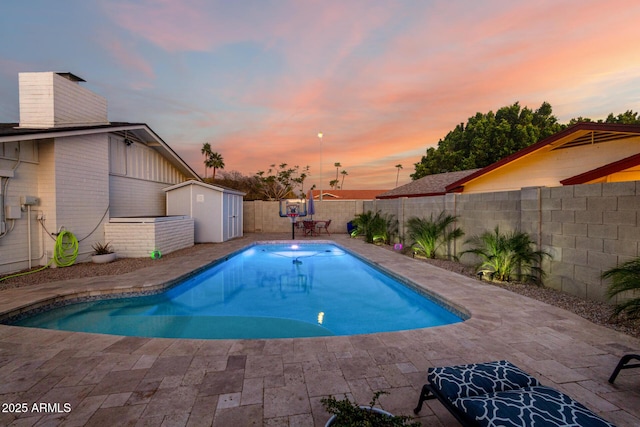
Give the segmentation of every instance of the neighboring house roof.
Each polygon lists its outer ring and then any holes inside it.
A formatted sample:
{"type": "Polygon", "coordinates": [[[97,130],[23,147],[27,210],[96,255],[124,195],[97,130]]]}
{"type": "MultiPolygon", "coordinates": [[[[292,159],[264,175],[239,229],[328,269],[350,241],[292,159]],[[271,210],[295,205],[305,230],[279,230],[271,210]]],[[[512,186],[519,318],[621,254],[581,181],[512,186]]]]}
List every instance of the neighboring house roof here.
{"type": "Polygon", "coordinates": [[[246,193],[233,189],[217,185],[214,185],[194,180],[188,180],[162,189],[166,192],[189,185],[195,185],[212,190],[220,192],[234,194],[244,196],[246,193]]]}
{"type": "Polygon", "coordinates": [[[7,142],[25,140],[32,140],[61,137],[75,136],[100,133],[125,133],[140,141],[149,147],[157,151],[166,158],[179,170],[187,176],[200,181],[199,175],[149,127],[143,123],[113,122],[107,125],[98,125],[44,128],[27,128],[21,127],[16,123],[0,123],[0,142],[7,142]]]}
{"type": "Polygon", "coordinates": [[[561,185],[574,185],[588,183],[600,179],[609,175],[623,171],[640,165],[640,154],[635,154],[637,155],[630,156],[620,160],[586,172],[560,181],[561,185]]]}
{"type": "Polygon", "coordinates": [[[450,184],[474,173],[481,169],[474,169],[470,170],[450,172],[429,175],[421,178],[377,196],[378,199],[387,199],[405,197],[424,197],[429,196],[442,195],[446,193],[446,186],[450,184]]]}
{"type": "MultiPolygon", "coordinates": [[[[582,122],[569,127],[564,130],[527,147],[501,160],[447,185],[446,192],[461,192],[464,185],[474,180],[487,175],[492,172],[509,164],[514,163],[527,156],[542,150],[550,151],[608,142],[640,136],[640,125],[611,124],[603,123],[582,122]]],[[[599,173],[603,172],[601,167],[599,173]]]]}
{"type": "MultiPolygon", "coordinates": [[[[374,199],[378,195],[388,190],[322,190],[323,200],[370,200],[374,199]]],[[[317,200],[320,196],[320,190],[312,190],[313,198],[317,200]]]]}

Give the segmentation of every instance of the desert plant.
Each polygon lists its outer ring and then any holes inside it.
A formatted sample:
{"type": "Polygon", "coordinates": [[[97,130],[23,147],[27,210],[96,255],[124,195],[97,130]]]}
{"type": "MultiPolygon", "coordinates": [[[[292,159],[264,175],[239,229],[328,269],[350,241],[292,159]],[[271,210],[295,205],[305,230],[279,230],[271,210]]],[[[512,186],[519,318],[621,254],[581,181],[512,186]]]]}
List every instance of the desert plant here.
{"type": "Polygon", "coordinates": [[[386,413],[376,412],[374,407],[377,403],[380,396],[389,393],[382,391],[376,391],[368,407],[364,406],[360,406],[355,403],[350,401],[347,396],[342,400],[338,400],[333,396],[325,397],[320,400],[327,411],[336,417],[326,424],[335,427],[353,427],[357,426],[372,427],[401,427],[403,426],[418,427],[422,424],[418,422],[411,422],[412,418],[405,416],[396,416],[386,413]]]}
{"type": "Polygon", "coordinates": [[[397,233],[398,221],[394,219],[394,215],[390,214],[381,214],[379,211],[374,214],[371,210],[358,215],[352,220],[352,224],[356,227],[351,234],[353,238],[359,235],[364,235],[366,243],[389,243],[390,237],[393,233],[397,233]]]}
{"type": "MultiPolygon", "coordinates": [[[[640,289],[640,258],[636,258],[628,261],[617,267],[610,269],[601,274],[603,279],[612,279],[612,283],[608,287],[606,294],[609,299],[623,293],[637,293],[640,289]]],[[[624,313],[631,318],[636,318],[640,317],[640,297],[627,299],[615,305],[614,310],[614,316],[624,313]]]]}
{"type": "Polygon", "coordinates": [[[533,249],[534,243],[528,234],[520,231],[514,231],[507,233],[501,233],[498,226],[492,231],[488,231],[480,235],[470,238],[465,242],[476,246],[461,253],[473,253],[481,259],[481,263],[476,267],[477,271],[489,274],[494,281],[509,281],[514,277],[519,281],[539,283],[545,274],[540,265],[544,257],[552,257],[548,252],[533,249]]]}
{"type": "Polygon", "coordinates": [[[104,244],[97,242],[91,246],[94,251],[94,255],[103,255],[110,254],[114,252],[110,245],[110,241],[104,244]]]}
{"type": "MultiPolygon", "coordinates": [[[[463,236],[464,232],[458,227],[453,226],[457,218],[456,216],[449,215],[442,211],[434,221],[433,213],[429,219],[415,217],[409,218],[407,224],[409,237],[413,240],[412,247],[415,253],[422,255],[428,258],[435,258],[439,249],[454,240],[463,236]]],[[[456,258],[454,254],[453,258],[456,258]]]]}

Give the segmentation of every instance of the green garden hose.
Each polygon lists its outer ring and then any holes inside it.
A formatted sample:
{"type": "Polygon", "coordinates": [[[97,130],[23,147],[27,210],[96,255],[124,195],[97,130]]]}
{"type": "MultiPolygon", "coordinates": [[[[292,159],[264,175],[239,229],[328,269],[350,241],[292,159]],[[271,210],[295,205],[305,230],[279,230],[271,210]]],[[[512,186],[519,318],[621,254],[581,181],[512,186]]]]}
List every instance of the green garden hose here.
{"type": "Polygon", "coordinates": [[[79,243],[76,237],[70,231],[62,230],[57,236],[54,248],[54,255],[53,257],[57,266],[62,267],[66,267],[72,265],[75,261],[78,255],[79,243]]]}
{"type": "Polygon", "coordinates": [[[46,269],[55,261],[56,265],[60,267],[66,267],[72,265],[76,260],[78,253],[79,243],[76,237],[69,231],[62,230],[57,236],[54,247],[54,254],[51,260],[44,266],[38,269],[15,274],[0,278],[0,281],[33,273],[46,269]]]}

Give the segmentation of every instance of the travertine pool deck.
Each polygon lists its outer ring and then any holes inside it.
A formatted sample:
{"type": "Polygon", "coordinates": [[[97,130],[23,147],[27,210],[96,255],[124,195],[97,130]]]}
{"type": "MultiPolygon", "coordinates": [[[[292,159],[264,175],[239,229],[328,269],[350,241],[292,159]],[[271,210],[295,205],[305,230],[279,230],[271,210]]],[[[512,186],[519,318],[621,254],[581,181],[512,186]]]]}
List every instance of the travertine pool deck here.
{"type": "MultiPolygon", "coordinates": [[[[103,426],[107,425],[156,426],[322,426],[329,417],[319,401],[323,396],[348,394],[361,403],[367,403],[376,389],[390,392],[381,398],[382,408],[393,413],[411,415],[428,367],[507,359],[548,385],[563,391],[618,426],[640,426],[640,369],[622,371],[613,386],[606,381],[622,354],[640,351],[640,340],[591,323],[566,311],[342,235],[331,235],[337,243],[441,295],[452,304],[465,308],[472,317],[463,323],[427,329],[345,337],[263,340],[211,340],[151,339],[33,329],[0,325],[0,425],[33,426],[103,426]]],[[[68,292],[95,293],[99,290],[153,287],[204,265],[257,240],[289,239],[288,235],[251,234],[233,241],[201,248],[195,255],[119,276],[88,278],[0,291],[0,313],[28,303],[68,292]]],[[[425,426],[455,426],[459,423],[436,401],[428,401],[417,419],[425,426]]]]}

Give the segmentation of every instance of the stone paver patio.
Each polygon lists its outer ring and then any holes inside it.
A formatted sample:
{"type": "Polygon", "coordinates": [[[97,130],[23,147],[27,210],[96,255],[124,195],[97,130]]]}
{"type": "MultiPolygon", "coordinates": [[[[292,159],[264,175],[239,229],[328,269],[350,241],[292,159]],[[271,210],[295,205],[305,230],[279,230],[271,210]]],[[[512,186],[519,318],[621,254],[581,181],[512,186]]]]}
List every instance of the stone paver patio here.
{"type": "MultiPolygon", "coordinates": [[[[472,317],[463,323],[435,328],[356,336],[266,340],[195,340],[137,338],[33,329],[0,325],[0,425],[32,426],[103,426],[107,425],[156,426],[322,426],[329,417],[319,401],[323,396],[348,394],[361,403],[368,403],[374,390],[385,390],[390,393],[381,397],[382,408],[393,413],[411,415],[428,367],[507,359],[540,379],[542,383],[565,392],[618,426],[640,426],[640,369],[622,371],[614,386],[606,381],[621,355],[640,351],[640,340],[593,324],[569,312],[429,265],[340,234],[330,238],[380,265],[410,279],[470,313],[472,317]]],[[[74,280],[0,291],[0,313],[67,292],[89,295],[135,288],[152,288],[228,254],[256,240],[288,239],[287,235],[252,234],[234,241],[204,247],[188,258],[122,275],[74,280]]],[[[436,401],[428,401],[418,419],[425,426],[455,426],[459,423],[436,401]]]]}

